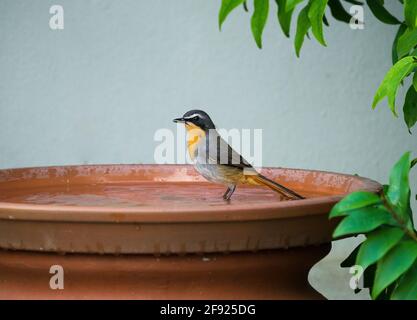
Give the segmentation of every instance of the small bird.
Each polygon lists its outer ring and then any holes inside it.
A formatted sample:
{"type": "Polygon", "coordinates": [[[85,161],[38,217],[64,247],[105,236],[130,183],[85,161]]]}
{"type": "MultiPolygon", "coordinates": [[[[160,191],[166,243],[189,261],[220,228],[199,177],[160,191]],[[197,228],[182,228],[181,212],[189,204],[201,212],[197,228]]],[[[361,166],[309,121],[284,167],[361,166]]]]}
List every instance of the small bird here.
{"type": "Polygon", "coordinates": [[[267,178],[259,173],[219,135],[213,122],[207,113],[201,110],[192,110],[187,112],[180,118],[172,120],[177,123],[184,123],[187,131],[187,146],[190,157],[194,164],[195,168],[203,177],[209,181],[226,185],[227,189],[223,196],[224,200],[229,200],[234,192],[237,184],[262,185],[266,186],[279,193],[288,199],[304,199],[304,197],[278,183],[267,178]]]}

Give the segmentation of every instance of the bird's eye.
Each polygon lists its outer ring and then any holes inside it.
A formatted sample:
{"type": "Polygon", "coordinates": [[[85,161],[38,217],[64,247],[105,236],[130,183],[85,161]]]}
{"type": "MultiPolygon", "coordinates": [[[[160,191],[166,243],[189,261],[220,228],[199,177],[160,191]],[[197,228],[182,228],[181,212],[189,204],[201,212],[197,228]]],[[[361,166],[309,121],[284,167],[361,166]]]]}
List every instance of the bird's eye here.
{"type": "Polygon", "coordinates": [[[197,116],[193,117],[193,121],[197,121],[199,118],[200,117],[197,116]]]}

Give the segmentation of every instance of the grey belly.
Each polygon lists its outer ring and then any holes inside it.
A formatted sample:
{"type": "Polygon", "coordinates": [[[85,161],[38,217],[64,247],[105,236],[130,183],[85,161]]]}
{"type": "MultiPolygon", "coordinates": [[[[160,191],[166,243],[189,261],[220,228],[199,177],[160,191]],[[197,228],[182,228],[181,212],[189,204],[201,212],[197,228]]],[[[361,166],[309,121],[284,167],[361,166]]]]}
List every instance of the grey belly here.
{"type": "Polygon", "coordinates": [[[210,164],[202,164],[197,162],[195,165],[196,170],[206,179],[212,182],[219,183],[227,185],[236,184],[238,183],[242,176],[242,171],[238,168],[234,168],[229,166],[210,164]]]}

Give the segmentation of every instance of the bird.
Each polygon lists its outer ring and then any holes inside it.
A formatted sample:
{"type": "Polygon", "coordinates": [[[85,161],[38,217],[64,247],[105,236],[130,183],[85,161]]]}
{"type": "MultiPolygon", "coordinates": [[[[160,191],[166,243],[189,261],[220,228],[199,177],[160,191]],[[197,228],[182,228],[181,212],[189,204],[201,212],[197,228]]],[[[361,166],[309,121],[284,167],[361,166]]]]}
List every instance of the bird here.
{"type": "Polygon", "coordinates": [[[184,123],[187,133],[187,147],[190,157],[194,164],[195,169],[207,180],[211,182],[223,184],[227,187],[226,191],[223,195],[223,199],[229,201],[236,189],[236,186],[242,184],[266,186],[282,195],[289,200],[295,200],[304,199],[306,198],[279,183],[268,178],[256,171],[254,167],[237,152],[221,137],[209,115],[205,112],[201,110],[190,110],[181,117],[172,120],[176,123],[184,123]]]}

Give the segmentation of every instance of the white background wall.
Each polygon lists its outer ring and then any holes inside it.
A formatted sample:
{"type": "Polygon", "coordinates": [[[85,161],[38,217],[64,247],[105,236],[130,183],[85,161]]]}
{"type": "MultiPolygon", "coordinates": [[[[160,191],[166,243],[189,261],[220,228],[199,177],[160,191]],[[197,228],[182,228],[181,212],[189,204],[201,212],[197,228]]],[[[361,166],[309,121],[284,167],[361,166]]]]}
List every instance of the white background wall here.
{"type": "MultiPolygon", "coordinates": [[[[417,137],[407,132],[401,113],[398,119],[393,118],[384,101],[374,112],[370,107],[374,93],[391,63],[391,44],[397,28],[379,23],[369,11],[365,11],[365,29],[356,31],[328,16],[331,26],[324,31],[329,47],[323,48],[314,41],[306,41],[299,59],[295,57],[292,40],[285,39],[276,21],[275,4],[272,0],[270,16],[264,35],[264,49],[257,49],[250,32],[250,15],[239,8],[226,20],[222,32],[218,31],[217,18],[220,1],[189,0],[167,1],[66,0],[46,1],[0,0],[0,168],[31,166],[95,163],[152,163],[155,146],[153,135],[158,128],[175,128],[171,120],[192,107],[205,108],[220,128],[263,128],[263,158],[265,166],[283,166],[356,173],[386,183],[390,167],[406,150],[412,150],[417,157],[417,137]],[[65,30],[52,32],[49,27],[49,7],[54,4],[63,5],[65,15],[65,30]]],[[[339,260],[352,246],[348,239],[338,244],[327,264],[312,273],[312,281],[329,297],[338,298],[350,293],[346,281],[338,276],[328,280],[339,260]]],[[[395,14],[402,18],[401,7],[394,1],[388,3],[395,14]]],[[[412,177],[414,191],[417,185],[415,171],[412,177]]],[[[397,100],[401,110],[403,96],[402,92],[397,100]]]]}

